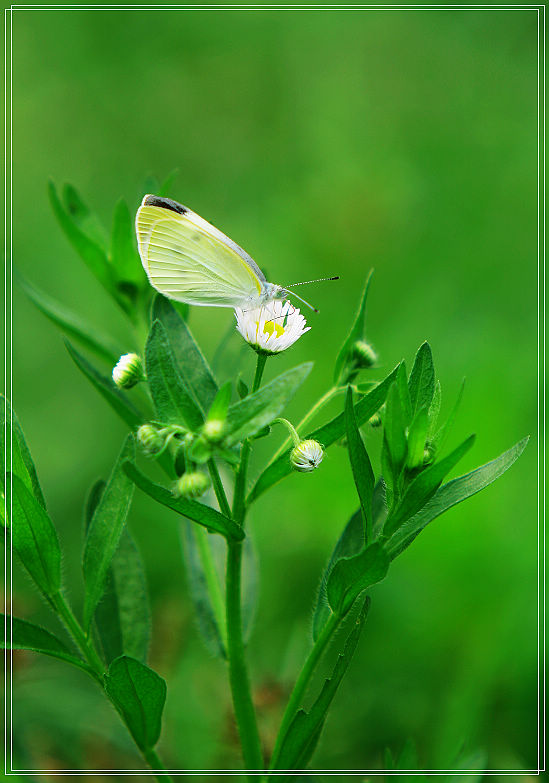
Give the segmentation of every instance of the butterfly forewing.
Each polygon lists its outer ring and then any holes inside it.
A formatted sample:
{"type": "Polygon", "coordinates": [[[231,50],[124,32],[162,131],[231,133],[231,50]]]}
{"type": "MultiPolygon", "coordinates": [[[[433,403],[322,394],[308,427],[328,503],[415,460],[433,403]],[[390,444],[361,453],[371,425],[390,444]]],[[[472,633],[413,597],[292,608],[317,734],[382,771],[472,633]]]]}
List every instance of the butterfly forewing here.
{"type": "Polygon", "coordinates": [[[214,227],[191,211],[173,202],[183,213],[172,208],[146,203],[148,199],[156,198],[146,196],[137,214],[136,225],[139,250],[143,265],[153,287],[167,297],[192,304],[229,307],[240,306],[244,303],[258,301],[261,295],[265,278],[255,263],[242,249],[214,227]]]}

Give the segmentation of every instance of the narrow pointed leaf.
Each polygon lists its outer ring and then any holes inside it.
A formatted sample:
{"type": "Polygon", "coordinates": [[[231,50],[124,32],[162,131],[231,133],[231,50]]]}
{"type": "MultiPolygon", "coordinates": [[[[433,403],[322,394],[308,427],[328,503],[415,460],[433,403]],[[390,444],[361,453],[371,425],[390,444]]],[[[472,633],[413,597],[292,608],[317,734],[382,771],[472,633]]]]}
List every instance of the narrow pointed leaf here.
{"type": "Polygon", "coordinates": [[[258,433],[262,428],[269,424],[280,414],[312,369],[312,363],[305,363],[284,373],[252,394],[230,406],[227,415],[227,435],[225,440],[226,446],[231,446],[258,433]]]}
{"type": "Polygon", "coordinates": [[[151,669],[140,662],[128,656],[121,656],[112,662],[105,677],[105,690],[126,723],[138,747],[143,751],[153,748],[158,741],[161,730],[161,721],[167,690],[165,681],[151,669]]]}
{"type": "Polygon", "coordinates": [[[117,203],[114,211],[111,238],[110,256],[114,274],[116,281],[123,281],[132,283],[139,287],[147,282],[146,276],[138,252],[134,243],[135,230],[133,218],[125,201],[121,198],[117,203]]]}
{"type": "Polygon", "coordinates": [[[304,770],[313,755],[325,721],[328,710],[351,661],[360,637],[369,607],[369,599],[367,598],[349,636],[346,641],[343,653],[339,655],[330,679],[326,679],[320,694],[308,712],[302,709],[298,711],[288,729],[281,746],[280,751],[272,766],[273,769],[304,770]]]}
{"type": "Polygon", "coordinates": [[[384,536],[391,536],[401,524],[421,510],[436,491],[445,477],[471,448],[476,437],[472,435],[446,457],[423,470],[409,485],[394,513],[388,517],[384,530],[384,536]]]}
{"type": "Polygon", "coordinates": [[[409,426],[413,418],[412,411],[412,407],[407,377],[405,361],[403,361],[398,370],[396,382],[398,386],[403,419],[405,427],[409,426]]]}
{"type": "Polygon", "coordinates": [[[117,547],[125,524],[133,496],[134,487],[123,468],[124,461],[135,456],[135,446],[133,436],[128,436],[125,441],[107,484],[91,519],[86,538],[83,559],[83,569],[85,584],[84,613],[84,627],[88,629],[98,603],[104,592],[108,570],[117,547]]]}
{"type": "Polygon", "coordinates": [[[9,501],[10,495],[13,508],[13,517],[11,521],[11,531],[13,548],[36,585],[45,596],[51,597],[59,592],[61,584],[61,571],[60,567],[61,555],[56,531],[50,517],[21,479],[16,475],[8,474],[7,487],[9,501]],[[13,489],[11,494],[10,482],[13,489]]]}
{"type": "Polygon", "coordinates": [[[428,343],[424,342],[418,350],[410,376],[409,381],[409,387],[413,416],[423,406],[429,407],[433,398],[435,386],[435,374],[431,349],[428,343]]]}
{"type": "Polygon", "coordinates": [[[341,348],[336,359],[334,370],[334,383],[338,383],[349,352],[354,342],[364,338],[366,305],[369,288],[373,273],[372,269],[368,275],[357,314],[356,313],[355,319],[350,331],[341,348]]]}
{"type": "Polygon", "coordinates": [[[424,405],[416,414],[409,430],[408,439],[408,452],[407,465],[412,468],[417,468],[423,465],[428,425],[428,409],[424,405]]]}
{"type": "Polygon", "coordinates": [[[170,301],[158,294],[153,301],[152,316],[154,320],[159,320],[165,328],[177,365],[185,382],[200,406],[204,415],[209,409],[217,392],[217,385],[212,372],[207,362],[184,320],[176,310],[170,301]]]}
{"type": "Polygon", "coordinates": [[[151,481],[131,462],[127,461],[124,467],[125,472],[140,489],[158,502],[170,508],[186,518],[198,523],[211,530],[233,540],[243,540],[245,536],[242,528],[232,520],[210,507],[195,501],[175,497],[169,490],[151,481]]]}
{"type": "Polygon", "coordinates": [[[212,421],[216,420],[223,421],[225,420],[230,403],[232,394],[232,385],[231,381],[228,381],[220,387],[212,403],[207,415],[207,420],[212,421]]]}
{"type": "Polygon", "coordinates": [[[95,242],[100,248],[106,252],[106,237],[104,229],[101,223],[95,214],[86,205],[79,194],[73,186],[69,184],[65,184],[63,188],[63,204],[68,215],[84,234],[95,242]]]}
{"type": "Polygon", "coordinates": [[[441,393],[441,386],[440,381],[436,380],[435,389],[432,402],[428,410],[428,422],[427,441],[431,442],[433,440],[436,430],[438,419],[440,412],[442,396],[441,393]]]}
{"type": "Polygon", "coordinates": [[[409,519],[396,531],[387,544],[387,548],[392,559],[398,555],[408,547],[419,533],[431,522],[450,508],[479,492],[497,479],[509,469],[523,452],[529,439],[524,438],[503,454],[482,466],[441,486],[434,495],[421,510],[409,519]]]}
{"type": "Polygon", "coordinates": [[[327,580],[327,594],[329,603],[333,611],[343,617],[349,610],[361,592],[384,578],[387,572],[390,562],[388,554],[379,543],[373,543],[356,555],[342,558],[335,564],[327,580]]]}
{"type": "Polygon", "coordinates": [[[108,335],[104,334],[88,323],[79,315],[45,293],[34,287],[18,275],[17,279],[20,286],[35,306],[65,334],[81,343],[85,347],[110,364],[114,365],[123,351],[113,343],[108,335]]]}
{"type": "Polygon", "coordinates": [[[437,432],[433,439],[433,444],[439,452],[443,448],[455,419],[460,406],[464,391],[465,383],[465,379],[463,379],[459,390],[457,398],[451,411],[445,423],[437,432]]]}
{"type": "Polygon", "coordinates": [[[203,414],[196,400],[181,376],[166,330],[160,321],[156,320],[152,325],[145,352],[147,379],[159,421],[183,424],[192,430],[196,430],[203,424],[203,414]]]}
{"type": "Polygon", "coordinates": [[[370,460],[359,431],[354,411],[352,389],[348,386],[345,409],[346,430],[349,455],[353,477],[359,498],[365,525],[364,534],[364,540],[367,540],[367,531],[371,533],[373,525],[372,510],[372,503],[375,479],[370,460]]]}
{"type": "Polygon", "coordinates": [[[98,372],[88,360],[83,357],[66,339],[65,343],[69,353],[76,365],[91,383],[94,387],[104,398],[123,421],[132,429],[135,429],[146,420],[143,415],[135,406],[123,392],[116,387],[111,377],[105,376],[98,372]]]}
{"type": "MultiPolygon", "coordinates": [[[[360,428],[384,403],[389,389],[396,376],[397,367],[371,391],[356,403],[354,410],[357,423],[360,428]]],[[[248,498],[248,502],[253,501],[269,488],[288,475],[292,473],[292,467],[290,461],[291,447],[265,469],[259,477],[248,498]]],[[[308,434],[304,438],[316,440],[326,448],[342,437],[345,433],[345,415],[341,413],[329,422],[308,434]]]]}
{"type": "Polygon", "coordinates": [[[407,448],[404,418],[400,394],[397,381],[391,387],[388,394],[383,417],[384,425],[384,435],[387,442],[394,478],[398,479],[406,458],[407,448]]]}
{"type": "Polygon", "coordinates": [[[72,664],[90,673],[91,669],[84,661],[71,652],[65,644],[49,631],[34,624],[21,619],[0,614],[2,621],[6,623],[6,640],[3,635],[0,641],[0,649],[28,650],[51,656],[72,664]]]}
{"type": "MultiPolygon", "coordinates": [[[[35,467],[20,424],[15,412],[6,398],[0,394],[0,479],[4,493],[4,480],[6,473],[10,471],[21,479],[41,506],[45,509],[46,505],[35,467]]],[[[4,523],[4,503],[2,502],[0,511],[4,523]]]]}

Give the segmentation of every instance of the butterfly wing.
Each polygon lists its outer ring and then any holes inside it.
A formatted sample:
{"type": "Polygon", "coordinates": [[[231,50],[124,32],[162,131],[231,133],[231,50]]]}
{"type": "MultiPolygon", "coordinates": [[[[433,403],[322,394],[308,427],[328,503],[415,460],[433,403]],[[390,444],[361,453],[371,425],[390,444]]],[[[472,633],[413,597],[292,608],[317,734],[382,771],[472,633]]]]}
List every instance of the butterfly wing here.
{"type": "Polygon", "coordinates": [[[166,297],[191,304],[201,305],[235,307],[249,302],[254,303],[260,299],[264,289],[265,277],[253,260],[244,250],[212,225],[192,211],[172,200],[148,195],[143,200],[136,217],[136,227],[139,251],[143,265],[153,287],[166,297]]]}

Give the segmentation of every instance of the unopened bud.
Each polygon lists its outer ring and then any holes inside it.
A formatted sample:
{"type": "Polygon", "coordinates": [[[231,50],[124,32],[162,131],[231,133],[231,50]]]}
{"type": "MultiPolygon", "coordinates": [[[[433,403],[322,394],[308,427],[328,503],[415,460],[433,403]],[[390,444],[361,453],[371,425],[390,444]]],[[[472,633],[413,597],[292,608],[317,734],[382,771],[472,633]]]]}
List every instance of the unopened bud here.
{"type": "Polygon", "coordinates": [[[371,416],[368,423],[371,427],[376,428],[380,427],[382,423],[381,415],[377,412],[371,416]]]}
{"type": "Polygon", "coordinates": [[[363,340],[357,340],[352,346],[350,352],[350,361],[354,364],[356,368],[363,369],[371,367],[376,363],[378,358],[376,353],[370,344],[363,340]]]}
{"type": "Polygon", "coordinates": [[[142,361],[139,355],[133,353],[129,353],[121,356],[113,369],[112,374],[113,381],[118,388],[130,389],[145,378],[142,361]]]}
{"type": "Polygon", "coordinates": [[[174,494],[178,497],[188,499],[193,499],[201,497],[207,490],[210,485],[209,477],[203,472],[195,471],[197,472],[184,473],[177,482],[174,489],[174,494]]]}
{"type": "Polygon", "coordinates": [[[303,472],[310,472],[317,468],[322,461],[324,454],[322,446],[316,440],[304,440],[294,447],[290,455],[290,459],[292,466],[296,471],[303,472]]]}
{"type": "Polygon", "coordinates": [[[427,444],[424,450],[423,459],[423,465],[426,466],[430,464],[434,461],[435,457],[435,450],[433,446],[429,444],[427,444]]]}
{"type": "Polygon", "coordinates": [[[163,449],[165,441],[165,437],[153,424],[142,424],[137,431],[137,439],[140,446],[148,456],[153,456],[157,454],[163,449]]]}
{"type": "Polygon", "coordinates": [[[225,430],[225,421],[218,419],[213,419],[205,422],[202,431],[204,438],[211,443],[217,443],[222,440],[225,430]]]}

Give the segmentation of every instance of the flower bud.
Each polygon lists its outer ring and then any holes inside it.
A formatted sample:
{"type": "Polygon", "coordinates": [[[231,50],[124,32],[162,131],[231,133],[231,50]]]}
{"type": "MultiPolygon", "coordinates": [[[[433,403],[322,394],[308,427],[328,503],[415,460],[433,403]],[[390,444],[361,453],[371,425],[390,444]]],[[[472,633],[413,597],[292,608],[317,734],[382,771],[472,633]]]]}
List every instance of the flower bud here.
{"type": "Polygon", "coordinates": [[[209,477],[203,472],[195,471],[197,472],[184,473],[177,482],[174,489],[174,494],[178,497],[186,499],[193,499],[198,498],[206,492],[210,485],[209,477]]]}
{"type": "Polygon", "coordinates": [[[317,468],[322,461],[324,454],[322,446],[316,440],[304,440],[294,447],[290,455],[290,459],[292,466],[296,471],[303,472],[310,472],[317,468]]]}
{"type": "Polygon", "coordinates": [[[129,353],[121,356],[113,369],[112,374],[113,381],[118,388],[130,389],[145,378],[142,361],[139,355],[133,353],[129,353]]]}
{"type": "Polygon", "coordinates": [[[368,423],[371,427],[376,428],[380,427],[382,423],[382,420],[380,415],[379,412],[375,412],[370,418],[368,423]]]}
{"type": "Polygon", "coordinates": [[[435,457],[435,450],[433,446],[427,443],[424,450],[423,459],[423,465],[426,466],[430,464],[434,461],[435,457]]]}
{"type": "Polygon", "coordinates": [[[137,431],[137,439],[140,446],[148,456],[154,456],[160,452],[164,447],[165,439],[164,435],[153,424],[142,424],[137,431]]]}
{"type": "Polygon", "coordinates": [[[206,421],[202,429],[202,433],[205,439],[211,443],[217,443],[222,440],[225,430],[225,421],[220,419],[212,419],[206,421]]]}
{"type": "Polygon", "coordinates": [[[358,340],[351,346],[349,358],[351,363],[354,364],[355,368],[362,369],[370,368],[376,363],[378,358],[376,353],[370,344],[363,340],[358,340]]]}

